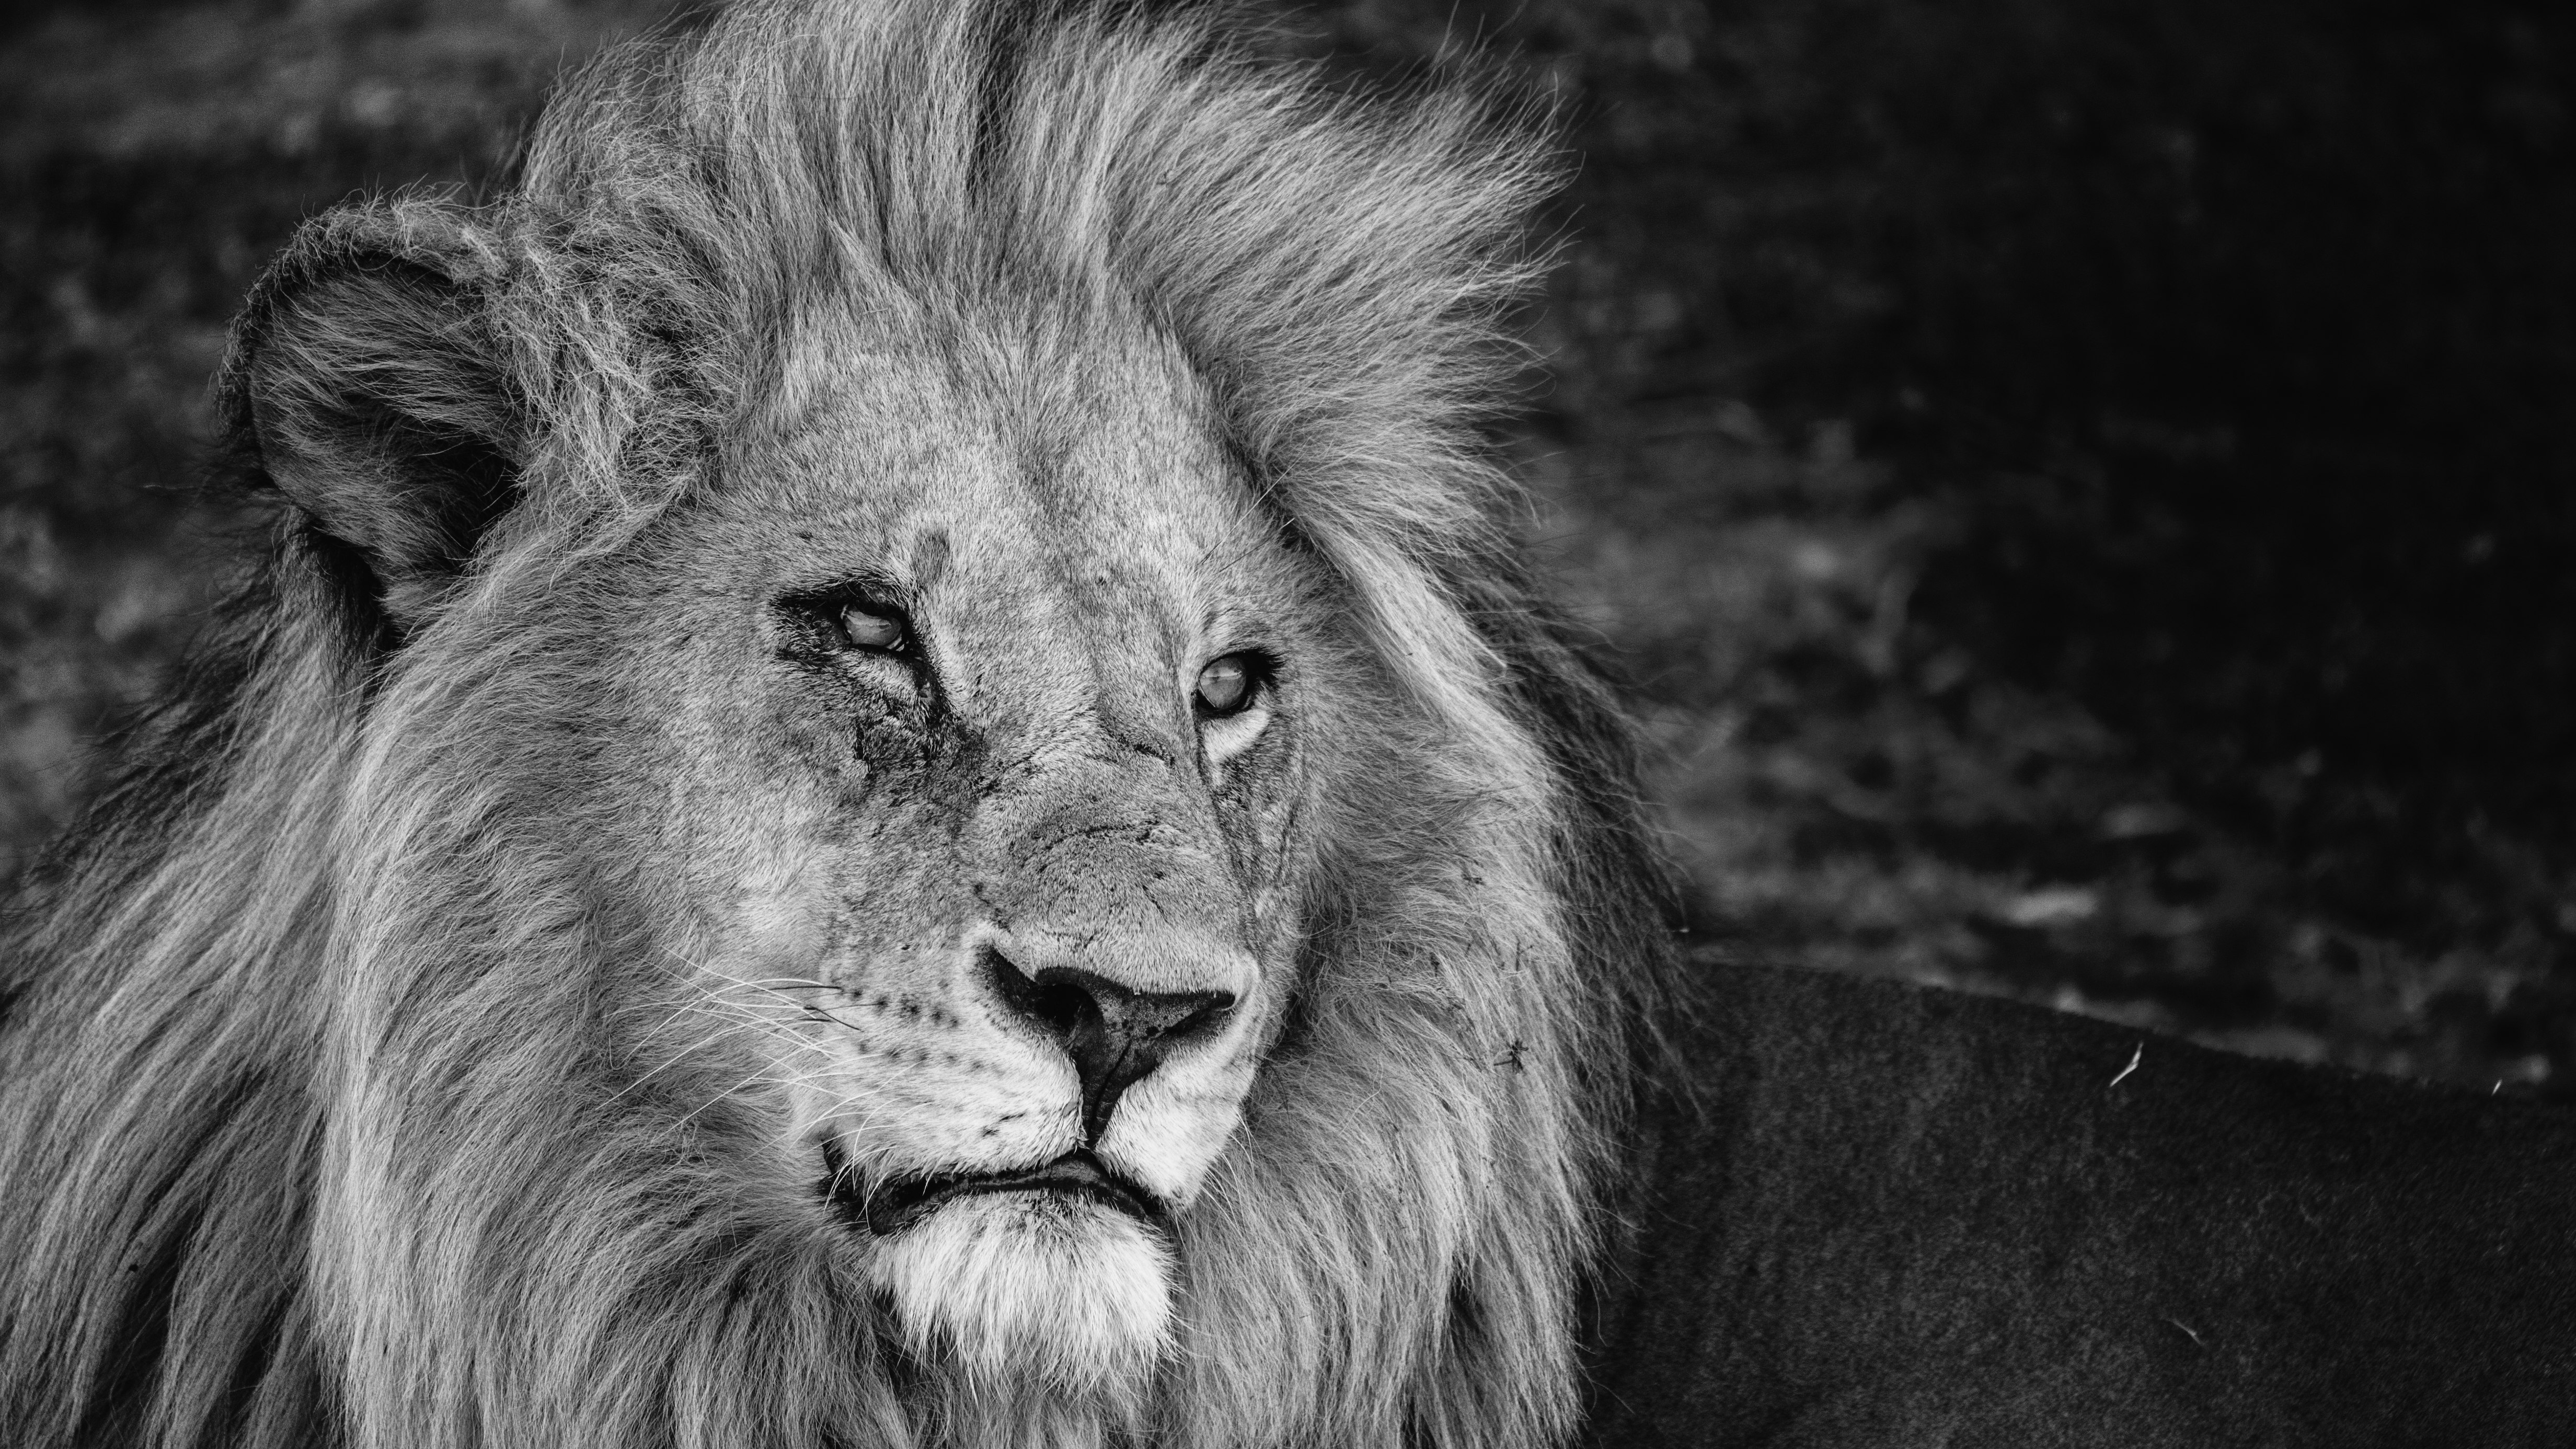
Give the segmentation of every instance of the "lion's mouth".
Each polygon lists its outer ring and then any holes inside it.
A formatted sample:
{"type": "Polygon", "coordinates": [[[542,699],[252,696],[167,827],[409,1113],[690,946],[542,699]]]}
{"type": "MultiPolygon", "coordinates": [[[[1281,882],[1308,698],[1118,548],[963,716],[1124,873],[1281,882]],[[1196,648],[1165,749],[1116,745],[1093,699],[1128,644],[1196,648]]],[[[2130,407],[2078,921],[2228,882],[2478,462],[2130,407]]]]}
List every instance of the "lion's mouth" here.
{"type": "Polygon", "coordinates": [[[1009,1192],[1049,1193],[1091,1202],[1126,1213],[1160,1232],[1169,1230],[1165,1212],[1149,1192],[1111,1171],[1089,1150],[1078,1149],[1037,1167],[1000,1173],[948,1174],[891,1181],[866,1194],[858,1190],[849,1174],[838,1170],[838,1153],[827,1142],[825,1152],[832,1170],[827,1180],[827,1194],[841,1212],[859,1219],[877,1236],[891,1236],[919,1222],[946,1205],[968,1197],[1009,1192]]]}

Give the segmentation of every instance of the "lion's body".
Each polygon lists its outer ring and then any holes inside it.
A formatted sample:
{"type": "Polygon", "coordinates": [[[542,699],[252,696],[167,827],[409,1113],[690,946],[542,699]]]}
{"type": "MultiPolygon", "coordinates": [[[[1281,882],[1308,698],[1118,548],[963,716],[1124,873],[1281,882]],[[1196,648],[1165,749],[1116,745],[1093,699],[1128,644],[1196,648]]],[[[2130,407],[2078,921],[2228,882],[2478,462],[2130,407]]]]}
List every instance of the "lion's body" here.
{"type": "Polygon", "coordinates": [[[1595,1408],[1587,1442],[1603,1449],[1891,1449],[1913,1445],[2293,1449],[2565,1445],[2576,1401],[2576,1123],[2563,1108],[2249,1058],[2016,1004],[1804,972],[1739,968],[1710,974],[1682,1052],[1694,1067],[1650,1117],[1627,1210],[1640,1226],[1632,1251],[1610,1271],[1595,1345],[1595,1408]]]}
{"type": "Polygon", "coordinates": [[[120,782],[29,895],[7,957],[0,1057],[0,1407],[11,1442],[394,1446],[1551,1444],[1578,1412],[1574,1303],[1661,946],[1615,717],[1512,563],[1477,425],[1509,364],[1494,322],[1524,279],[1517,223],[1548,180],[1532,135],[1470,91],[1364,104],[1229,53],[1189,20],[1071,6],[896,1],[757,5],[609,58],[549,107],[513,195],[483,210],[421,199],[347,209],[312,222],[244,311],[224,381],[233,472],[286,504],[273,548],[191,685],[130,743],[120,782]]]}

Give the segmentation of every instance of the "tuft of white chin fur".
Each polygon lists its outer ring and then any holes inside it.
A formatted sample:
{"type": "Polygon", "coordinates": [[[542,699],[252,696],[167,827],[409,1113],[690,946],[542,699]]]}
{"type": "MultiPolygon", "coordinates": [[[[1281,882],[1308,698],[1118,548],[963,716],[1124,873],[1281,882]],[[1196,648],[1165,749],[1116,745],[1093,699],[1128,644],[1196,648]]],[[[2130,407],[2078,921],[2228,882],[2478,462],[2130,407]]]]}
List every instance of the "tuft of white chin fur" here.
{"type": "Polygon", "coordinates": [[[925,1361],[945,1364],[976,1388],[1039,1387],[1072,1398],[1139,1402],[1169,1345],[1174,1259],[1162,1237],[1124,1212],[1051,1193],[1008,1192],[955,1201],[881,1243],[871,1269],[872,1284],[890,1300],[908,1349],[925,1361]]]}

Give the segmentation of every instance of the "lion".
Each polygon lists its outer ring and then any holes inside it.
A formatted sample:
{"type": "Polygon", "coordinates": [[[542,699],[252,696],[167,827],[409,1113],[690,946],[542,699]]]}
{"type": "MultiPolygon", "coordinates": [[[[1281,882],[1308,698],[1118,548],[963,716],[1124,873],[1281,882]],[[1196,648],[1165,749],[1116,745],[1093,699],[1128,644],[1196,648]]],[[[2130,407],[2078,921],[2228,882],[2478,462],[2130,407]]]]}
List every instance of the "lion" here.
{"type": "Polygon", "coordinates": [[[759,0],[600,59],[550,101],[506,197],[378,199],[313,218],[258,283],[234,329],[219,388],[230,477],[278,509],[266,556],[181,693],[147,722],[81,836],[36,883],[8,966],[5,1413],[19,1444],[1552,1445],[1580,1412],[1576,1300],[1663,946],[1615,706],[1517,563],[1484,423],[1518,363],[1497,322],[1534,274],[1521,223],[1558,168],[1533,108],[1470,78],[1368,99],[1248,55],[1196,14],[991,0],[759,0]]]}
{"type": "Polygon", "coordinates": [[[1739,965],[1684,976],[1619,703],[1515,550],[1516,496],[1483,426],[1511,388],[1506,314],[1538,271],[1524,222],[1562,171],[1544,114],[1472,75],[1364,95],[1250,55],[1195,11],[1023,0],[750,0],[597,61],[549,104],[511,191],[485,206],[424,194],[347,205],[310,221],[252,291],[219,380],[226,477],[275,516],[255,571],[176,693],[138,726],[91,817],[23,887],[0,974],[0,1420],[15,1445],[928,1449],[932,1446],[1492,1446],[2559,1442],[2576,1370],[2576,1128],[2561,1110],[2245,1060],[1999,1002],[1739,965]]]}

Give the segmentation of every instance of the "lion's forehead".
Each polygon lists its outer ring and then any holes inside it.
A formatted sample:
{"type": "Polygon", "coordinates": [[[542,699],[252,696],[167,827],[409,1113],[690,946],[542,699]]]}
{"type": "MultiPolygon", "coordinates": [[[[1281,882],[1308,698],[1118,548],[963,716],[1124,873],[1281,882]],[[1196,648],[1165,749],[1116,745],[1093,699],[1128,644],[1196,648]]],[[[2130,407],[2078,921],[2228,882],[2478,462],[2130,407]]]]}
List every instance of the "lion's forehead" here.
{"type": "Polygon", "coordinates": [[[1116,654],[1174,664],[1190,643],[1258,609],[1274,536],[1252,492],[1229,462],[1198,381],[1178,359],[1133,342],[1068,356],[988,344],[971,367],[878,340],[868,345],[812,327],[783,371],[796,380],[761,415],[726,474],[755,570],[864,571],[889,577],[980,653],[1116,654]]]}

